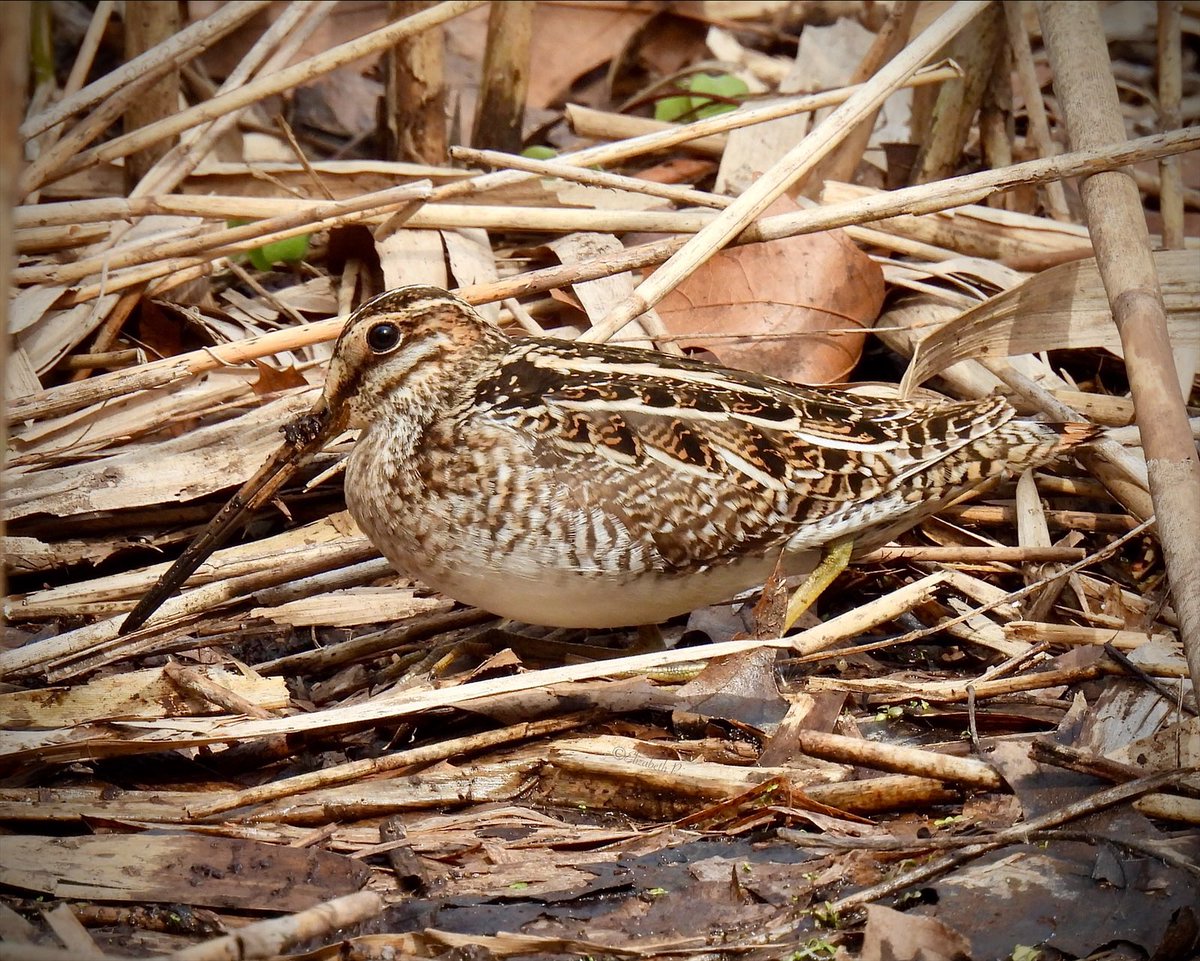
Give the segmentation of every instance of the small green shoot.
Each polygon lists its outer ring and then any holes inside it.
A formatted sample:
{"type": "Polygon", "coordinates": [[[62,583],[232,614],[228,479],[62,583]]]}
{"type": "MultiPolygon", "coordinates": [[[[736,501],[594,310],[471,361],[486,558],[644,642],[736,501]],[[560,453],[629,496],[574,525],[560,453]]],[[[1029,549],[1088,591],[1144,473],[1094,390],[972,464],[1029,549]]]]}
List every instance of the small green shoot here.
{"type": "Polygon", "coordinates": [[[819,938],[811,938],[802,947],[794,951],[789,957],[789,961],[816,961],[835,957],[838,948],[827,940],[819,938]]]}
{"type": "Polygon", "coordinates": [[[812,909],[812,914],[817,923],[824,927],[836,930],[841,927],[842,921],[838,913],[829,901],[826,901],[812,909]]]}
{"type": "MultiPolygon", "coordinates": [[[[300,263],[309,252],[310,234],[300,234],[295,236],[263,245],[247,251],[248,259],[257,270],[265,272],[270,270],[277,264],[300,263]]],[[[227,220],[227,226],[232,227],[241,226],[249,222],[243,219],[227,220]]]]}
{"type": "Polygon", "coordinates": [[[679,87],[692,94],[667,97],[656,102],[655,109],[655,119],[666,122],[684,122],[711,117],[736,109],[736,104],[725,101],[737,101],[750,92],[747,86],[739,77],[728,74],[712,75],[700,73],[681,80],[679,87]]]}

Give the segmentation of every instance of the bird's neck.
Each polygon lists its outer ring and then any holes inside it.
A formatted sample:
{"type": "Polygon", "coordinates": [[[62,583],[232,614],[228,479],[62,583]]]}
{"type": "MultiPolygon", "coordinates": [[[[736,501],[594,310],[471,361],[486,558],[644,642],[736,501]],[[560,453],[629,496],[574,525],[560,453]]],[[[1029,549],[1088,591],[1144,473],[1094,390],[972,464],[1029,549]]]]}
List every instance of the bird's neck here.
{"type": "Polygon", "coordinates": [[[377,442],[385,442],[394,458],[408,459],[421,446],[422,440],[432,425],[441,420],[454,417],[456,412],[473,400],[478,382],[492,374],[503,352],[498,344],[481,343],[458,349],[452,358],[439,359],[437,363],[423,364],[385,387],[373,398],[358,397],[351,426],[359,426],[377,442]],[[385,441],[379,434],[387,434],[385,441]]]}

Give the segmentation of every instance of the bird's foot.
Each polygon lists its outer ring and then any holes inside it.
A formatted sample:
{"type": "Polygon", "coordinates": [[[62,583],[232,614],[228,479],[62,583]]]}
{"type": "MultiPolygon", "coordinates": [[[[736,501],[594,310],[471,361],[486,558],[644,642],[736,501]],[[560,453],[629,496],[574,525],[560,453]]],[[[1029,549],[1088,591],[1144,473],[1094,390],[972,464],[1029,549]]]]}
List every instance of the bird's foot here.
{"type": "Polygon", "coordinates": [[[852,538],[845,538],[831,542],[825,547],[819,564],[792,596],[784,616],[783,633],[787,632],[801,615],[813,604],[822,593],[848,565],[852,555],[854,542],[852,538]]]}

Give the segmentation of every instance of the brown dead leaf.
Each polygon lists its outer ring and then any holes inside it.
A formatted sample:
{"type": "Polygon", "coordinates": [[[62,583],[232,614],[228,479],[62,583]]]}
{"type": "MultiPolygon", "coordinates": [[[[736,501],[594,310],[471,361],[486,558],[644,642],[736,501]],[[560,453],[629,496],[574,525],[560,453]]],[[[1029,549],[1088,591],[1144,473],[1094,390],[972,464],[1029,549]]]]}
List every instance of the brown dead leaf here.
{"type": "Polygon", "coordinates": [[[307,381],[294,365],[290,365],[277,369],[260,361],[254,360],[254,365],[259,375],[252,385],[254,392],[260,396],[276,393],[296,387],[302,387],[307,385],[307,381]]]}
{"type": "Polygon", "coordinates": [[[934,918],[916,916],[879,905],[867,905],[866,910],[867,918],[861,961],[954,961],[970,958],[970,944],[963,936],[934,918]]]}
{"type": "Polygon", "coordinates": [[[162,902],[257,911],[300,911],[336,896],[360,890],[369,872],[365,866],[351,858],[314,848],[301,849],[251,840],[193,835],[142,835],[79,837],[22,836],[6,839],[4,863],[0,867],[0,878],[7,885],[56,897],[124,902],[162,902]]]}
{"type": "Polygon", "coordinates": [[[531,62],[534,68],[530,73],[527,103],[532,107],[545,108],[564,98],[577,79],[613,59],[652,14],[651,10],[614,9],[598,5],[576,5],[561,7],[551,4],[539,4],[536,13],[536,28],[532,37],[531,62]]]}
{"type": "Polygon", "coordinates": [[[718,166],[712,161],[700,158],[679,157],[670,159],[646,168],[635,174],[636,178],[657,183],[674,184],[694,184],[713,173],[718,166]]]}
{"type": "MultiPolygon", "coordinates": [[[[807,384],[827,384],[846,380],[859,360],[867,328],[873,324],[882,305],[884,292],[882,272],[843,232],[833,231],[722,250],[657,305],[660,317],[682,346],[700,346],[710,351],[724,364],[807,384]]],[[[790,200],[772,205],[769,214],[797,209],[790,200]]]]}

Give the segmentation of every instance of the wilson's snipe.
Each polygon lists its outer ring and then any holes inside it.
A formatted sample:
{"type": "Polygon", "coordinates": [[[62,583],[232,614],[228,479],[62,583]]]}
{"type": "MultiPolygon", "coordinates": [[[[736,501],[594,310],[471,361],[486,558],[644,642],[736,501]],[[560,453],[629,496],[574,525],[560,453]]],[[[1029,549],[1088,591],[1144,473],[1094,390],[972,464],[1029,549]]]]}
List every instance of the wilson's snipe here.
{"type": "Polygon", "coordinates": [[[944,404],[864,399],[838,390],[804,388],[773,379],[643,350],[544,339],[512,338],[482,319],[472,307],[438,287],[409,286],[377,296],[353,313],[335,348],[322,398],[311,412],[284,428],[286,443],[229,504],[126,620],[123,631],[137,626],[193,571],[242,515],[267,501],[299,466],[346,426],[362,429],[344,478],[348,509],[369,538],[397,568],[457,600],[525,622],[558,626],[607,627],[655,623],[762,583],[783,556],[785,570],[808,570],[831,542],[870,550],[1003,469],[1036,466],[1095,435],[1088,424],[1049,425],[1020,419],[1003,399],[944,404]]]}

